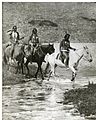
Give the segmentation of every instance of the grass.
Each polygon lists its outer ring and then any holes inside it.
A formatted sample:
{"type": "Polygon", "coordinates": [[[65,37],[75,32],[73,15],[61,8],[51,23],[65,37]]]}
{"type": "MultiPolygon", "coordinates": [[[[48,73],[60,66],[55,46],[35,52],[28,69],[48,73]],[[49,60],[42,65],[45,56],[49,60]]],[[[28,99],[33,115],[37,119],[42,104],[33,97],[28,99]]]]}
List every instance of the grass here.
{"type": "Polygon", "coordinates": [[[65,92],[64,96],[65,96],[64,100],[64,104],[66,104],[72,102],[73,102],[74,105],[76,105],[78,110],[79,110],[80,114],[84,114],[85,116],[96,115],[96,84],[90,84],[90,82],[87,88],[85,88],[79,89],[81,88],[71,90],[67,92],[65,92]]]}

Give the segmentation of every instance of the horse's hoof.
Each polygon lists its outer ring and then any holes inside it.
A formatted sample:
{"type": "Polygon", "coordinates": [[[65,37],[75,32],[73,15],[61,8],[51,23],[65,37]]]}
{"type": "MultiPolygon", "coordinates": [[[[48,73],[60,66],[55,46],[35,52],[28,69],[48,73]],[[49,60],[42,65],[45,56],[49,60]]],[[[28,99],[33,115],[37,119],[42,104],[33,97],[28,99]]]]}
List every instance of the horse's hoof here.
{"type": "Polygon", "coordinates": [[[44,77],[41,79],[44,80],[44,77]]]}

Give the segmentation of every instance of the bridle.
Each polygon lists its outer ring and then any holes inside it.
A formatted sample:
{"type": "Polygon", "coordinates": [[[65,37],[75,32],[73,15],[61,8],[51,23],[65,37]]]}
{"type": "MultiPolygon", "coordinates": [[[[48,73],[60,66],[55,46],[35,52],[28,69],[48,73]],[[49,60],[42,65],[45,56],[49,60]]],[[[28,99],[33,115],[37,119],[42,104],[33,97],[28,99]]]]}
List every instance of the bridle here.
{"type": "MultiPolygon", "coordinates": [[[[80,58],[81,56],[75,51],[82,50],[84,48],[79,48],[81,49],[76,49],[78,50],[74,51],[80,58]]],[[[89,61],[88,60],[84,55],[83,53],[82,55],[82,59],[84,59],[85,61],[89,61]]]]}

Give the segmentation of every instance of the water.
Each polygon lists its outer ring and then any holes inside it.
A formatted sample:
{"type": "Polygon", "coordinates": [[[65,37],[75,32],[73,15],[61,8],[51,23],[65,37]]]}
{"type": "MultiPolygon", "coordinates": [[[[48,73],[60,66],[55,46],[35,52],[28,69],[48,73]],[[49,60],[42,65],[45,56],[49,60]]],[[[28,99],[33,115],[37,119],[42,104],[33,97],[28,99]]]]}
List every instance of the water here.
{"type": "MultiPolygon", "coordinates": [[[[51,77],[50,81],[44,80],[42,83],[39,79],[35,81],[34,81],[30,79],[30,81],[14,85],[4,86],[3,87],[2,106],[4,107],[2,108],[3,114],[3,120],[71,120],[85,120],[85,118],[80,116],[79,113],[75,114],[73,113],[74,109],[72,104],[68,105],[63,105],[62,102],[64,98],[64,92],[67,90],[72,88],[72,82],[68,79],[65,80],[58,77],[56,79],[52,78],[51,77]]],[[[79,79],[80,80],[75,83],[75,87],[79,87],[83,85],[88,83],[88,79],[87,81],[86,78],[82,78],[84,79],[83,82],[79,79]]],[[[92,78],[92,80],[96,81],[96,77],[89,77],[90,81],[92,78]]]]}

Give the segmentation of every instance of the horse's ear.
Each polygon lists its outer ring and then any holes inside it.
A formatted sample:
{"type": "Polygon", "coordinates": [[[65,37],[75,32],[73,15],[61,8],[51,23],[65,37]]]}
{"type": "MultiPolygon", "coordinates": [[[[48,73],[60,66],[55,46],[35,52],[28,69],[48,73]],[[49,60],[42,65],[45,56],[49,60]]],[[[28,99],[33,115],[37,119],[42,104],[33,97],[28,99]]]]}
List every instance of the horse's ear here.
{"type": "Polygon", "coordinates": [[[89,48],[86,46],[83,47],[85,50],[89,48]]]}
{"type": "Polygon", "coordinates": [[[87,49],[85,48],[87,47],[83,46],[84,49],[87,49]]]}

